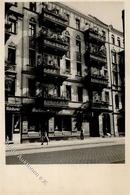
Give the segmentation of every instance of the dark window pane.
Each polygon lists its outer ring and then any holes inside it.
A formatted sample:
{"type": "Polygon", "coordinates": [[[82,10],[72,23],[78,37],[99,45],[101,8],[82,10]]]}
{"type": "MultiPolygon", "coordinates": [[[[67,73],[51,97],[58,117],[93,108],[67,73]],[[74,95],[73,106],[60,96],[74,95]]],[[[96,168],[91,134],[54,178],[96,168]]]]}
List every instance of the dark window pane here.
{"type": "Polygon", "coordinates": [[[78,87],[77,89],[78,95],[78,101],[82,102],[83,100],[83,91],[82,87],[78,87]]]}
{"type": "Polygon", "coordinates": [[[15,64],[16,56],[16,49],[14,48],[8,48],[8,58],[9,64],[15,65],[13,64],[15,64]]]}

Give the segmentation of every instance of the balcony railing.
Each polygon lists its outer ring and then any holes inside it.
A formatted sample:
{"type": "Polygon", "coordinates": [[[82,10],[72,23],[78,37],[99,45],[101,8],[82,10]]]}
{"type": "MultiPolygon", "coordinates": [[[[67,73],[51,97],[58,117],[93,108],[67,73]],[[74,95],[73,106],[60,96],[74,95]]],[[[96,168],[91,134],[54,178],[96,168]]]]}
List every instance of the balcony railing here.
{"type": "Polygon", "coordinates": [[[99,55],[95,55],[94,53],[90,53],[90,60],[93,61],[93,60],[96,61],[103,63],[106,63],[107,61],[106,57],[99,55]]]}
{"type": "Polygon", "coordinates": [[[51,95],[45,95],[42,97],[37,97],[38,99],[37,98],[38,103],[39,103],[44,106],[47,107],[64,107],[68,106],[68,102],[69,100],[65,97],[60,96],[62,97],[58,97],[54,95],[53,96],[51,95]]]}
{"type": "Polygon", "coordinates": [[[108,85],[108,77],[101,75],[97,75],[93,74],[89,75],[89,74],[85,76],[83,80],[84,84],[86,84],[87,83],[89,87],[97,87],[95,88],[101,87],[101,88],[109,86],[108,85]]]}
{"type": "Polygon", "coordinates": [[[61,15],[60,13],[56,13],[56,9],[51,9],[51,10],[47,8],[47,6],[43,8],[42,7],[42,12],[39,16],[40,23],[43,24],[47,26],[53,26],[57,25],[56,26],[60,27],[61,30],[65,30],[68,24],[68,20],[66,16],[63,16],[63,14],[61,15]]]}
{"type": "Polygon", "coordinates": [[[91,82],[99,84],[107,85],[108,83],[108,77],[101,75],[96,75],[92,74],[91,77],[91,82]]]}
{"type": "Polygon", "coordinates": [[[27,64],[28,65],[24,66],[22,72],[26,74],[32,74],[30,75],[35,74],[36,68],[36,66],[34,66],[27,64]]]}
{"type": "Polygon", "coordinates": [[[13,105],[18,106],[16,105],[21,105],[21,97],[16,96],[18,97],[15,96],[13,97],[8,97],[6,101],[5,102],[6,105],[13,105]]]}
{"type": "Polygon", "coordinates": [[[89,40],[93,40],[97,42],[101,42],[101,43],[106,41],[106,36],[104,35],[102,35],[97,31],[91,28],[90,28],[84,32],[88,35],[89,35],[88,38],[89,36],[89,40]]]}
{"type": "Polygon", "coordinates": [[[93,110],[94,109],[108,109],[109,103],[101,100],[99,101],[100,100],[96,101],[93,101],[91,106],[93,110]]]}
{"type": "Polygon", "coordinates": [[[11,64],[7,59],[5,62],[5,73],[7,73],[10,74],[8,73],[12,74],[16,74],[16,65],[11,64]]]}
{"type": "Polygon", "coordinates": [[[44,29],[40,30],[38,37],[38,41],[40,49],[42,46],[43,51],[45,48],[46,52],[48,49],[49,51],[50,52],[57,55],[63,55],[67,52],[69,48],[69,44],[66,42],[65,38],[61,35],[55,34],[57,33],[47,32],[47,29],[42,30],[44,29]]]}

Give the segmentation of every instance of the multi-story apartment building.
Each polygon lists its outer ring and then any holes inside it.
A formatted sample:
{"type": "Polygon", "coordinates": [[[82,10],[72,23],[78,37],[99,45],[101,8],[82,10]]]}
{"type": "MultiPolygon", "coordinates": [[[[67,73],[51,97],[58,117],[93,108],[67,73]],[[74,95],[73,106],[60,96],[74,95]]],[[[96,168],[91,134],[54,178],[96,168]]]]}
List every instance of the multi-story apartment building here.
{"type": "Polygon", "coordinates": [[[39,140],[41,130],[47,130],[49,137],[53,139],[79,137],[82,125],[85,136],[101,136],[106,135],[119,136],[125,129],[118,130],[118,120],[119,110],[122,106],[120,91],[120,79],[119,77],[117,53],[123,50],[123,34],[109,25],[105,24],[96,18],[90,15],[86,16],[63,4],[55,2],[43,3],[27,2],[29,3],[5,3],[5,98],[6,120],[6,140],[16,143],[35,140],[39,140]],[[77,123],[81,123],[79,129],[77,123]]]}

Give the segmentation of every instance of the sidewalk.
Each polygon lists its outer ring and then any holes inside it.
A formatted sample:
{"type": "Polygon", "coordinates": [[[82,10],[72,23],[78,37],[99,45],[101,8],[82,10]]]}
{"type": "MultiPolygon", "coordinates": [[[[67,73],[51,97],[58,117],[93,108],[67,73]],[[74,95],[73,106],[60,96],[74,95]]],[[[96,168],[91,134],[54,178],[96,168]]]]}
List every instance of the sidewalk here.
{"type": "Polygon", "coordinates": [[[125,137],[109,137],[103,138],[99,137],[93,138],[91,137],[87,138],[83,139],[85,140],[76,140],[78,139],[72,140],[66,140],[54,141],[50,141],[48,145],[47,146],[45,142],[42,146],[40,142],[32,143],[14,144],[7,145],[5,146],[6,150],[6,152],[10,152],[11,150],[20,151],[43,149],[43,148],[47,149],[60,148],[60,149],[64,147],[65,148],[72,147],[70,146],[83,147],[97,147],[107,145],[114,145],[125,144],[125,137]]]}

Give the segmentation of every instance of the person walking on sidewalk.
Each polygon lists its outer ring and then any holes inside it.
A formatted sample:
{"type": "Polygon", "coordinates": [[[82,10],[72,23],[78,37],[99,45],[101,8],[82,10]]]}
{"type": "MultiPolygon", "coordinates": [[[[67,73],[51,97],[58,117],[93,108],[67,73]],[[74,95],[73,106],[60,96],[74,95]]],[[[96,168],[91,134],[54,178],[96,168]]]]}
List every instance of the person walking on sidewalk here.
{"type": "Polygon", "coordinates": [[[41,131],[41,145],[45,144],[43,143],[46,142],[47,142],[47,146],[48,144],[49,140],[46,129],[45,131],[41,131]]]}
{"type": "Polygon", "coordinates": [[[84,140],[84,133],[82,128],[81,127],[80,138],[82,140],[84,140]]]}

